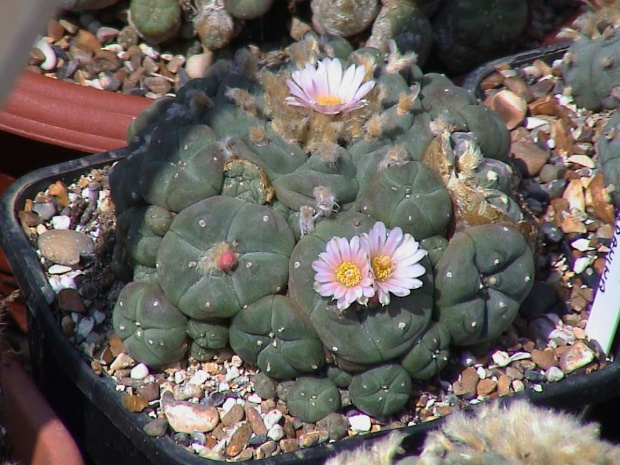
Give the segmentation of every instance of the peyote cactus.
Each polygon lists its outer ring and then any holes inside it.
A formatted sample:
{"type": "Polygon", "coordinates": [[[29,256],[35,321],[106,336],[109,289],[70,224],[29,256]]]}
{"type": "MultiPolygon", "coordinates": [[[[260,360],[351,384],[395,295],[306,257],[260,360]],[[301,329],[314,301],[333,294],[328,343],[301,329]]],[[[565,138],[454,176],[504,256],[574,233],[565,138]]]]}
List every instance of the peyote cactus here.
{"type": "Polygon", "coordinates": [[[573,23],[576,29],[567,28],[562,31],[565,35],[575,39],[563,57],[561,69],[563,78],[570,89],[576,103],[581,107],[596,111],[602,108],[609,109],[616,109],[620,100],[620,73],[617,61],[618,51],[620,47],[620,39],[618,35],[618,28],[620,24],[620,16],[617,3],[612,1],[606,2],[596,2],[586,2],[588,9],[573,23]]]}
{"type": "Polygon", "coordinates": [[[156,44],[168,40],[175,36],[180,29],[181,25],[181,16],[182,12],[178,0],[131,0],[128,16],[128,20],[138,32],[147,42],[156,44]]]}
{"type": "MultiPolygon", "coordinates": [[[[452,237],[458,225],[470,225],[471,212],[461,205],[462,193],[485,199],[511,195],[512,172],[506,163],[509,133],[493,113],[476,104],[474,97],[439,74],[423,75],[410,54],[401,55],[393,45],[386,61],[375,48],[353,50],[343,38],[320,38],[310,35],[289,49],[293,62],[260,70],[250,54],[239,50],[234,60],[214,65],[206,78],[190,82],[175,98],[132,128],[132,154],[114,167],[109,180],[119,219],[116,257],[135,273],[115,310],[116,318],[138,314],[144,306],[139,299],[127,297],[138,284],[141,294],[158,292],[183,320],[185,342],[192,357],[205,361],[226,343],[245,361],[276,380],[297,379],[287,398],[289,410],[304,421],[315,421],[340,407],[340,389],[346,389],[354,406],[375,416],[389,415],[404,407],[412,394],[412,380],[430,379],[445,366],[451,339],[460,344],[489,340],[506,329],[529,288],[534,263],[525,238],[516,231],[524,221],[523,215],[502,213],[500,226],[482,226],[452,237]],[[480,332],[459,333],[459,318],[449,313],[456,307],[480,320],[480,332]],[[464,275],[455,289],[445,281],[447,272],[464,275]],[[491,241],[481,239],[487,229],[495,235],[491,241]]],[[[143,362],[145,349],[124,328],[122,335],[130,355],[143,362]]],[[[157,365],[182,358],[181,346],[165,356],[161,353],[157,365]]],[[[478,215],[475,224],[496,222],[498,217],[478,215]]]]}
{"type": "Polygon", "coordinates": [[[602,134],[597,143],[597,151],[608,190],[613,197],[616,206],[620,206],[620,113],[614,112],[602,130],[602,134]]]}

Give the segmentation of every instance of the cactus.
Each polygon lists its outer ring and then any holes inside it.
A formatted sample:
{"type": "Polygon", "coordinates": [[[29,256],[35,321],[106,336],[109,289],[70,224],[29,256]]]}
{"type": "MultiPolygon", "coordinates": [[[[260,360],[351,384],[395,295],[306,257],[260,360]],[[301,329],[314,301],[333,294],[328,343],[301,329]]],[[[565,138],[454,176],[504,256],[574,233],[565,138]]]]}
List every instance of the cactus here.
{"type": "Polygon", "coordinates": [[[190,319],[187,325],[187,333],[191,342],[189,351],[189,355],[200,361],[204,361],[208,360],[215,354],[216,350],[226,346],[229,340],[229,326],[226,320],[201,321],[190,319]]]}
{"type": "Polygon", "coordinates": [[[402,356],[400,362],[402,366],[413,379],[422,380],[429,379],[439,373],[446,365],[448,361],[449,352],[449,348],[451,340],[449,331],[444,325],[438,322],[432,322],[426,332],[406,354],[402,356]]]}
{"type": "Polygon", "coordinates": [[[158,286],[139,282],[128,283],[122,290],[113,310],[113,324],[115,333],[123,340],[123,344],[129,355],[151,366],[162,366],[177,361],[186,352],[188,344],[186,331],[187,325],[187,318],[168,300],[166,296],[158,286]]]}
{"type": "Polygon", "coordinates": [[[258,18],[265,14],[270,9],[274,2],[274,0],[224,0],[224,5],[227,11],[232,17],[244,20],[249,20],[258,18]]]}
{"type": "Polygon", "coordinates": [[[131,0],[129,8],[128,18],[130,23],[146,41],[155,44],[163,42],[174,37],[180,29],[181,25],[181,10],[178,0],[131,0]]]}
{"type": "Polygon", "coordinates": [[[562,60],[562,75],[566,83],[571,89],[571,94],[578,106],[594,111],[604,108],[609,110],[616,109],[620,100],[619,88],[620,84],[620,73],[617,61],[620,48],[620,36],[616,28],[612,31],[607,31],[603,34],[593,38],[582,35],[572,43],[562,60]]]}
{"type": "Polygon", "coordinates": [[[95,10],[105,8],[109,6],[113,5],[119,1],[117,0],[61,0],[59,7],[64,10],[75,11],[95,10]]]}
{"type": "Polygon", "coordinates": [[[340,406],[341,400],[339,391],[335,384],[328,379],[308,376],[304,376],[298,378],[290,389],[287,396],[287,404],[289,412],[300,419],[307,422],[316,422],[330,413],[337,411],[340,406]]]}
{"type": "Polygon", "coordinates": [[[229,197],[215,196],[198,202],[186,208],[176,216],[161,243],[157,257],[158,275],[163,290],[170,299],[184,314],[200,320],[231,317],[244,306],[266,295],[280,293],[287,281],[289,257],[294,245],[293,233],[281,217],[266,207],[229,197]]]}
{"type": "Polygon", "coordinates": [[[311,0],[311,6],[313,14],[312,20],[316,30],[321,34],[326,34],[344,37],[348,37],[364,31],[370,25],[377,15],[379,10],[378,0],[311,0]]]}
{"type": "Polygon", "coordinates": [[[527,25],[528,7],[526,0],[480,0],[465,2],[458,0],[445,0],[434,16],[433,25],[438,56],[450,72],[457,74],[466,72],[476,66],[497,57],[508,55],[517,44],[520,36],[527,25]]]}
{"type": "Polygon", "coordinates": [[[412,386],[411,378],[403,368],[397,363],[390,363],[375,367],[361,373],[354,375],[348,388],[352,403],[363,412],[376,417],[382,417],[397,412],[403,408],[409,400],[412,386]]]}
{"type": "Polygon", "coordinates": [[[435,269],[435,318],[448,328],[453,343],[457,345],[469,345],[490,340],[499,336],[510,324],[516,315],[520,306],[532,287],[534,275],[534,263],[533,254],[524,238],[513,228],[501,225],[489,224],[469,228],[453,237],[435,269]]]}
{"type": "Polygon", "coordinates": [[[303,373],[316,372],[323,366],[325,359],[322,345],[309,319],[296,303],[286,296],[272,295],[262,298],[238,312],[232,320],[230,328],[230,344],[233,350],[245,361],[260,368],[271,377],[279,379],[293,378],[303,373]],[[303,353],[303,357],[298,356],[303,353]]]}
{"type": "Polygon", "coordinates": [[[200,39],[201,43],[206,49],[213,50],[219,49],[225,46],[232,40],[235,30],[235,26],[233,18],[225,8],[222,0],[198,0],[196,7],[198,13],[194,16],[192,20],[194,28],[200,39]]]}
{"type": "Polygon", "coordinates": [[[602,168],[606,185],[610,188],[608,190],[612,195],[616,206],[620,206],[620,113],[614,112],[603,128],[602,134],[597,143],[597,151],[602,168]]]}
{"type": "MultiPolygon", "coordinates": [[[[292,414],[311,422],[340,408],[340,387],[359,409],[381,416],[396,412],[410,400],[412,379],[427,379],[438,373],[445,363],[450,342],[467,343],[494,337],[508,325],[529,286],[516,280],[532,276],[532,257],[524,238],[512,229],[491,230],[492,240],[483,241],[476,227],[453,237],[454,225],[464,223],[456,187],[484,193],[485,208],[501,210],[500,222],[520,228],[524,222],[519,208],[503,210],[492,203],[511,198],[512,174],[507,164],[509,136],[500,119],[477,103],[472,95],[438,74],[423,75],[412,54],[403,54],[391,44],[387,56],[372,48],[354,50],[343,38],[319,38],[310,34],[289,48],[291,62],[260,68],[250,52],[238,51],[232,61],[220,60],[203,77],[184,86],[173,101],[151,109],[132,131],[131,155],[112,169],[110,183],[118,217],[114,269],[141,288],[160,295],[184,320],[183,344],[164,357],[168,362],[188,355],[204,362],[227,343],[246,362],[256,366],[265,377],[295,381],[287,400],[280,394],[292,414]],[[481,320],[479,333],[463,334],[461,321],[473,315],[481,320]],[[463,274],[456,286],[446,281],[446,272],[463,274]],[[502,313],[499,296],[504,296],[509,309],[502,313]]],[[[144,306],[139,298],[123,297],[117,315],[139,313],[144,306]]],[[[138,360],[163,364],[132,349],[138,360]]]]}

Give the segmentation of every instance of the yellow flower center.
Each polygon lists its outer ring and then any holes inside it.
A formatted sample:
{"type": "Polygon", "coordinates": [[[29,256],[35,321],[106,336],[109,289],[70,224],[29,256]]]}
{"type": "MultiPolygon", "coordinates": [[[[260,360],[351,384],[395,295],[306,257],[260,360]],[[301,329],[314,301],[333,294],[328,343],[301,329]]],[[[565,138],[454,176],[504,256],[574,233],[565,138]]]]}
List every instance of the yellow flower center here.
{"type": "Polygon", "coordinates": [[[343,284],[347,287],[352,287],[358,285],[361,280],[361,272],[359,268],[354,263],[350,262],[343,262],[336,268],[336,276],[339,282],[343,284]]]}
{"type": "Polygon", "coordinates": [[[321,94],[323,95],[319,95],[316,99],[316,103],[320,105],[325,106],[338,105],[344,103],[344,102],[340,97],[329,94],[321,94]]]}
{"type": "Polygon", "coordinates": [[[380,281],[384,281],[390,277],[393,271],[395,266],[393,261],[391,257],[386,255],[381,255],[373,258],[371,263],[372,267],[376,280],[380,281]]]}

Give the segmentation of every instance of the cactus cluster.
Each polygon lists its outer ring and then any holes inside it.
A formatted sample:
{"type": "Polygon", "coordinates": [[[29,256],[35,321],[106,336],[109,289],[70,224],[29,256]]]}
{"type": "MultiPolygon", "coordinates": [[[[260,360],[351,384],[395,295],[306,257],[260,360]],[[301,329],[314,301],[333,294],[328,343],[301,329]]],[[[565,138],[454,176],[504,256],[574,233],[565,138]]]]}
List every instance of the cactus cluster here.
{"type": "MultiPolygon", "coordinates": [[[[528,17],[528,0],[478,0],[466,2],[455,0],[311,0],[305,2],[276,2],[272,0],[128,0],[127,21],[148,44],[159,44],[174,39],[191,39],[192,45],[178,44],[194,53],[201,47],[211,51],[222,49],[238,37],[257,43],[263,49],[271,43],[288,39],[299,40],[309,31],[319,34],[345,38],[352,44],[376,48],[385,53],[389,51],[390,44],[393,40],[399,49],[417,53],[418,65],[424,65],[431,54],[452,74],[464,73],[491,59],[511,53],[523,37],[528,17]]],[[[63,0],[62,5],[65,9],[80,12],[89,9],[99,9],[115,3],[119,0],[63,0]]],[[[179,48],[175,43],[170,49],[179,48]]]]}
{"type": "Polygon", "coordinates": [[[531,286],[534,272],[533,254],[521,230],[523,216],[510,195],[510,168],[506,163],[510,136],[496,115],[440,74],[423,74],[410,56],[393,49],[386,61],[376,49],[352,50],[344,39],[309,36],[289,49],[293,62],[259,69],[249,52],[240,50],[232,61],[218,61],[205,78],[188,82],[175,99],[156,104],[132,124],[129,156],[115,165],[110,175],[111,195],[117,209],[118,220],[115,269],[129,280],[114,309],[114,326],[132,358],[160,367],[189,354],[199,360],[207,360],[226,343],[244,360],[275,380],[296,379],[286,399],[291,413],[312,422],[340,407],[340,390],[346,389],[355,407],[376,417],[396,413],[410,401],[413,380],[430,379],[446,365],[451,344],[465,345],[493,339],[506,329],[531,286]]]}

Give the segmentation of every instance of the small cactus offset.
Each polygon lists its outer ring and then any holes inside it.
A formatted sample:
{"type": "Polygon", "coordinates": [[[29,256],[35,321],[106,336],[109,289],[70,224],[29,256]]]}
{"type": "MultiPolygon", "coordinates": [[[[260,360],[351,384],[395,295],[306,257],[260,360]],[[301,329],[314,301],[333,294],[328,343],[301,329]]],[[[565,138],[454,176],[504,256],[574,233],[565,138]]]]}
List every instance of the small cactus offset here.
{"type": "Polygon", "coordinates": [[[527,240],[520,234],[526,219],[511,197],[512,171],[507,163],[509,136],[500,119],[440,74],[422,74],[413,53],[403,53],[390,41],[387,56],[372,48],[353,50],[344,38],[307,37],[288,48],[292,61],[261,69],[252,54],[241,49],[232,60],[218,61],[205,77],[187,84],[173,101],[152,109],[131,128],[131,155],[113,168],[110,178],[112,200],[117,204],[118,225],[114,267],[129,283],[114,310],[115,328],[137,360],[159,366],[189,356],[204,362],[227,344],[245,362],[259,369],[263,384],[294,379],[292,389],[278,393],[292,414],[304,421],[316,421],[341,408],[341,397],[369,415],[384,417],[398,412],[412,399],[414,380],[427,380],[438,374],[447,363],[450,347],[493,339],[508,327],[531,286],[534,264],[527,240]],[[175,344],[160,346],[155,358],[139,336],[151,322],[145,309],[155,297],[174,316],[175,344]],[[459,201],[480,198],[492,214],[475,216],[459,201]],[[515,209],[506,212],[492,203],[499,196],[515,209]]]}

